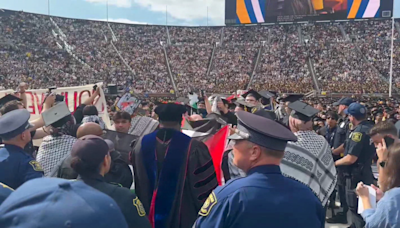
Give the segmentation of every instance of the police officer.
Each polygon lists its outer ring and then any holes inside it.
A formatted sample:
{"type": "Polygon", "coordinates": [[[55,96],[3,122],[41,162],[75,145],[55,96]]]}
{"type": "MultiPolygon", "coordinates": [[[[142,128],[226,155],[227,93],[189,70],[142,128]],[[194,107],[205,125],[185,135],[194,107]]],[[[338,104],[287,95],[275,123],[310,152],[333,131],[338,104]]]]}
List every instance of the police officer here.
{"type": "MultiPolygon", "coordinates": [[[[336,132],[335,133],[333,139],[332,149],[334,158],[335,161],[344,156],[344,143],[350,132],[351,124],[345,113],[345,111],[348,107],[354,101],[350,98],[343,98],[333,104],[334,106],[338,106],[338,115],[340,116],[337,122],[336,132]]],[[[338,212],[336,215],[332,214],[332,218],[327,219],[327,223],[338,223],[347,224],[348,221],[347,218],[348,207],[346,199],[345,188],[345,180],[344,175],[343,168],[337,167],[338,180],[337,185],[339,197],[342,209],[342,212],[338,212]]]]}
{"type": "Polygon", "coordinates": [[[136,195],[136,194],[125,188],[105,182],[104,175],[109,172],[111,164],[111,157],[109,152],[109,148],[105,140],[98,136],[88,135],[77,140],[72,147],[71,155],[72,157],[71,166],[79,175],[78,180],[81,180],[90,186],[104,193],[113,198],[120,208],[130,228],[150,228],[151,226],[146,214],[145,210],[141,202],[136,195]]]}
{"type": "Polygon", "coordinates": [[[119,207],[110,197],[101,192],[96,190],[82,182],[78,181],[72,181],[56,178],[38,178],[25,183],[8,196],[6,200],[0,205],[0,227],[31,227],[52,228],[61,227],[86,228],[90,227],[103,228],[126,228],[128,227],[119,207]]]}
{"type": "Polygon", "coordinates": [[[361,181],[367,185],[373,184],[373,176],[371,166],[372,160],[375,153],[375,148],[368,134],[373,125],[374,124],[366,120],[367,112],[366,107],[358,103],[352,103],[345,112],[349,115],[349,121],[353,124],[354,128],[349,135],[345,142],[345,156],[334,163],[338,167],[345,167],[346,193],[347,202],[352,216],[352,228],[360,228],[364,227],[365,223],[360,215],[357,213],[358,203],[357,197],[354,191],[357,184],[361,181]]]}
{"type": "Polygon", "coordinates": [[[267,228],[271,227],[276,228],[301,227],[314,228],[324,228],[325,213],[319,200],[306,185],[283,176],[279,166],[282,159],[287,142],[297,140],[293,133],[280,124],[272,120],[246,112],[237,111],[238,125],[234,135],[229,137],[235,142],[233,148],[234,164],[245,172],[247,177],[231,180],[225,185],[216,188],[210,195],[199,212],[199,217],[193,227],[200,228],[216,227],[221,228],[237,228],[247,227],[256,228],[260,227],[267,228]]]}
{"type": "Polygon", "coordinates": [[[7,113],[0,117],[0,136],[5,146],[0,149],[0,181],[14,189],[16,189],[25,182],[31,179],[36,178],[43,177],[43,170],[39,163],[33,159],[30,155],[26,153],[23,149],[31,140],[30,128],[33,126],[29,124],[30,113],[24,109],[19,109],[7,113]]]}

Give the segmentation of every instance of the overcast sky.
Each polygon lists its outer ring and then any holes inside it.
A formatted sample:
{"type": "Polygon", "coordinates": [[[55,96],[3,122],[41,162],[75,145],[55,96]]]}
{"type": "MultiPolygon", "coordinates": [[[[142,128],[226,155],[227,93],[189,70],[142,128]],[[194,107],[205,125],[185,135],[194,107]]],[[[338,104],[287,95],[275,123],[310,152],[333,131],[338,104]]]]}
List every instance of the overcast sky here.
{"type": "MultiPolygon", "coordinates": [[[[207,10],[208,12],[208,25],[224,25],[224,10],[225,0],[108,0],[108,17],[109,21],[117,21],[127,23],[133,23],[156,24],[165,25],[167,21],[169,25],[207,25],[207,10]]],[[[107,20],[107,0],[50,0],[49,5],[47,0],[0,0],[0,8],[6,9],[19,10],[43,14],[47,14],[50,7],[50,14],[56,16],[86,19],[107,20]]]]}

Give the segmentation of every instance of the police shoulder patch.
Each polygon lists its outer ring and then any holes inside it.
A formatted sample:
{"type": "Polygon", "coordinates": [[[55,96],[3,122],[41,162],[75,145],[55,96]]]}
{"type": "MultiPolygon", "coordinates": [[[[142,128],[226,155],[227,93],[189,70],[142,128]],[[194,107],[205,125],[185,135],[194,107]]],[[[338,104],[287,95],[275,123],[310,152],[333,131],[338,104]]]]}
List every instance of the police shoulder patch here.
{"type": "Polygon", "coordinates": [[[43,172],[43,170],[41,166],[37,161],[33,160],[28,163],[33,167],[33,169],[36,171],[43,172]]]}
{"type": "Polygon", "coordinates": [[[209,213],[213,207],[217,202],[217,199],[214,192],[212,192],[207,199],[199,212],[199,215],[204,216],[208,216],[209,213]]]}
{"type": "Polygon", "coordinates": [[[354,132],[352,135],[351,140],[352,138],[352,141],[356,142],[360,142],[362,138],[363,134],[359,132],[354,132]]]}
{"type": "Polygon", "coordinates": [[[141,202],[138,198],[137,196],[134,200],[133,198],[133,204],[137,209],[139,216],[143,217],[143,216],[147,215],[146,214],[145,210],[141,202]]]}

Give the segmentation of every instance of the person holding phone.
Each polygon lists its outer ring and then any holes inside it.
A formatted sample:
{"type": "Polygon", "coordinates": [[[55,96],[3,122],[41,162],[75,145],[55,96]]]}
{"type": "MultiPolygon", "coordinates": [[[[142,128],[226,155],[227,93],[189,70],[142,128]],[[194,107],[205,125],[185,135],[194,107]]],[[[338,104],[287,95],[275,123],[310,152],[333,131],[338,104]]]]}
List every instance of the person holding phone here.
{"type": "Polygon", "coordinates": [[[377,208],[372,208],[369,196],[369,190],[363,182],[359,182],[356,190],[357,194],[362,201],[365,209],[361,215],[364,219],[366,223],[366,227],[372,228],[389,227],[399,227],[400,221],[399,216],[400,206],[400,144],[397,140],[392,138],[394,142],[389,148],[384,139],[382,139],[381,143],[378,144],[376,151],[378,155],[379,173],[379,188],[373,185],[370,186],[376,191],[377,208]]]}

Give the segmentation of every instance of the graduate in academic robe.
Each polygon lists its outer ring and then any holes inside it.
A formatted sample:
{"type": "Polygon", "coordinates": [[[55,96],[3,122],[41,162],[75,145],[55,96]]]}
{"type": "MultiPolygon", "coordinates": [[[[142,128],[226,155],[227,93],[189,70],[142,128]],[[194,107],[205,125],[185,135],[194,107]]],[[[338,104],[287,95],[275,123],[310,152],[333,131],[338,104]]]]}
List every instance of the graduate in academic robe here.
{"type": "Polygon", "coordinates": [[[139,139],[134,148],[132,155],[132,163],[134,168],[135,178],[136,194],[142,202],[153,228],[187,228],[193,225],[203,204],[211,192],[218,185],[212,159],[207,147],[203,142],[197,141],[182,133],[181,128],[182,115],[186,112],[185,106],[177,104],[170,103],[160,105],[155,109],[155,113],[159,116],[160,125],[160,129],[139,139]]]}

